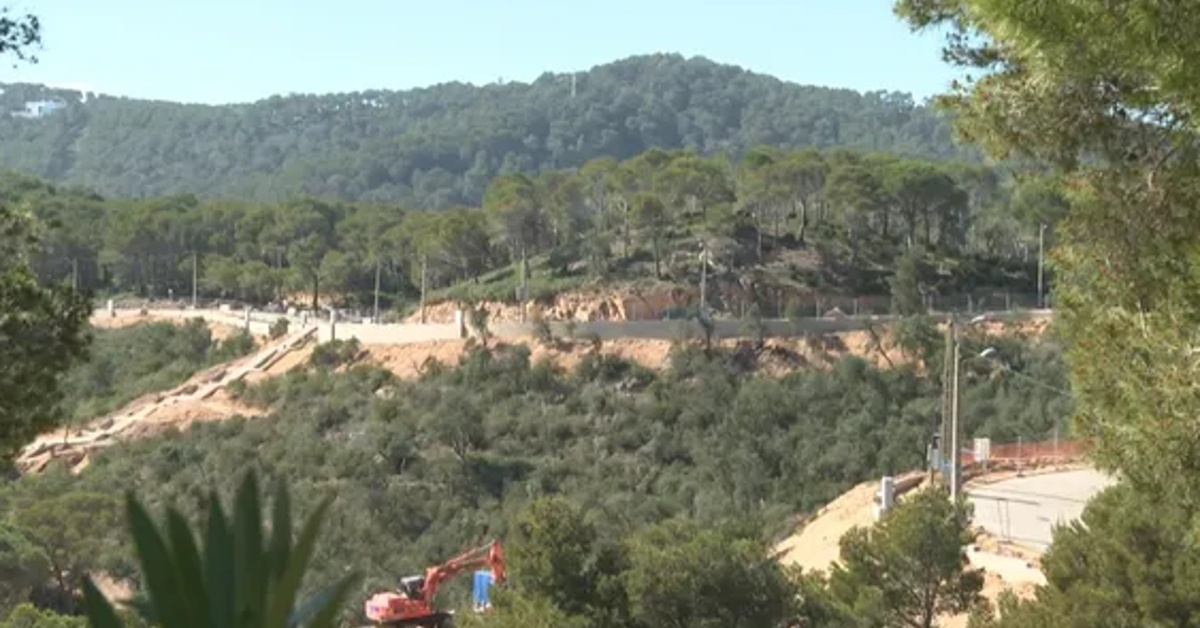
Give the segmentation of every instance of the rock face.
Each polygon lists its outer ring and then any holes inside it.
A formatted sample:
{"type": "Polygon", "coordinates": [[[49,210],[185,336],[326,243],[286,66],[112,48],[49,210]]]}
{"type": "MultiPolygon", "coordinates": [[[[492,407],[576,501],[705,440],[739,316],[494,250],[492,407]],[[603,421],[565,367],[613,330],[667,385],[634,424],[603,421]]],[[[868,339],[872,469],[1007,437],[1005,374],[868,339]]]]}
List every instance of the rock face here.
{"type": "MultiPolygon", "coordinates": [[[[680,288],[655,288],[640,290],[635,288],[613,292],[575,292],[559,294],[550,303],[539,303],[533,302],[526,304],[526,319],[530,320],[540,316],[546,320],[559,321],[625,321],[655,319],[660,317],[665,310],[686,307],[694,303],[697,297],[692,291],[680,288]]],[[[520,320],[520,305],[495,302],[485,302],[480,304],[487,309],[492,322],[510,322],[520,320]]],[[[455,302],[442,302],[426,307],[426,322],[443,324],[455,322],[455,312],[461,305],[455,302]]],[[[416,312],[407,318],[406,323],[420,323],[420,313],[416,312]]]]}

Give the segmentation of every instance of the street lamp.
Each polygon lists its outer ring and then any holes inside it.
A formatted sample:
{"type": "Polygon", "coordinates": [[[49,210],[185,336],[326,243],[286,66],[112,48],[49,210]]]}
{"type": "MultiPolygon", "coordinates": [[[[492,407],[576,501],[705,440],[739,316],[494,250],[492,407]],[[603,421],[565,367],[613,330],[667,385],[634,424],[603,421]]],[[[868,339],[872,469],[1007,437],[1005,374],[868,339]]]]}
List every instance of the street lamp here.
{"type": "Polygon", "coordinates": [[[1068,398],[1073,397],[1070,391],[1058,388],[1047,384],[1029,375],[1014,370],[1009,366],[1003,362],[994,358],[998,353],[998,348],[990,346],[978,354],[978,357],[987,359],[998,367],[1003,371],[1017,377],[1021,378],[1034,385],[1068,398]]]}
{"type": "MultiPolygon", "coordinates": [[[[995,358],[998,352],[997,348],[989,346],[980,353],[979,357],[987,359],[1001,370],[1007,373],[1022,379],[1033,385],[1054,393],[1066,399],[1071,399],[1073,396],[1070,391],[1062,389],[1046,384],[1038,379],[1024,373],[1019,372],[1013,369],[1007,364],[1000,360],[995,358]]],[[[1054,435],[1053,435],[1055,454],[1057,456],[1059,444],[1059,437],[1060,427],[1058,418],[1056,418],[1054,424],[1054,435]]]]}

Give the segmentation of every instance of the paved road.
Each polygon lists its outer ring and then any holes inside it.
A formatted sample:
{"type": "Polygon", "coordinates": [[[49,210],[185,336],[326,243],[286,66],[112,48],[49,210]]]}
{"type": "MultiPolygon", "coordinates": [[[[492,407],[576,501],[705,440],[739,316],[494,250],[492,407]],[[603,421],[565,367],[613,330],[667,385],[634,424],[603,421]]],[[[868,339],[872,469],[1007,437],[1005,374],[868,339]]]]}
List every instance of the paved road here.
{"type": "Polygon", "coordinates": [[[1089,499],[1113,481],[1096,470],[1077,470],[1015,478],[985,485],[967,493],[975,508],[974,521],[999,539],[1015,542],[1042,551],[1051,544],[1053,526],[1060,521],[1064,523],[1078,518],[1089,499]]]}

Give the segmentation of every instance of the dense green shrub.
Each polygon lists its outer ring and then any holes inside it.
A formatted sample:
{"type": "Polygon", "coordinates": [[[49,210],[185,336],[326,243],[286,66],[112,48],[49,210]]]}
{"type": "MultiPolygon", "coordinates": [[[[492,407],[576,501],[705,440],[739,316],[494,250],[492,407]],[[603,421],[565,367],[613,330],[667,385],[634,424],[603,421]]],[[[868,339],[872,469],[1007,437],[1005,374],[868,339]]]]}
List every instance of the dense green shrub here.
{"type": "MultiPolygon", "coordinates": [[[[854,357],[828,368],[797,371],[776,379],[747,374],[732,351],[681,346],[673,351],[668,369],[660,374],[614,357],[590,352],[571,373],[548,361],[532,361],[527,346],[473,344],[456,368],[429,368],[418,379],[404,381],[371,364],[293,372],[249,387],[244,398],[269,410],[269,418],[198,424],[185,432],[111,447],[98,454],[87,472],[75,478],[27,477],[7,488],[8,500],[50,493],[118,493],[132,487],[153,509],[168,501],[197,516],[204,510],[206,489],[217,478],[235,478],[250,467],[260,469],[266,479],[288,478],[303,509],[330,491],[337,494],[325,537],[314,558],[313,582],[332,582],[349,566],[367,575],[362,595],[495,536],[507,537],[513,518],[535,497],[560,494],[579,506],[599,539],[617,540],[673,517],[708,524],[734,519],[756,521],[775,531],[792,515],[819,507],[851,485],[884,474],[919,468],[939,415],[939,386],[914,368],[880,370],[854,357]]],[[[963,420],[967,434],[1040,439],[1050,434],[1068,407],[1026,379],[971,363],[964,373],[963,420]]],[[[1011,341],[996,347],[1010,368],[1048,383],[1062,377],[1055,347],[1011,341]]],[[[448,587],[447,604],[465,598],[466,583],[448,587]]],[[[104,567],[114,573],[134,573],[127,557],[104,567]]],[[[330,355],[354,354],[349,342],[330,344],[330,355]]],[[[106,527],[87,530],[97,536],[120,534],[106,527]]]]}

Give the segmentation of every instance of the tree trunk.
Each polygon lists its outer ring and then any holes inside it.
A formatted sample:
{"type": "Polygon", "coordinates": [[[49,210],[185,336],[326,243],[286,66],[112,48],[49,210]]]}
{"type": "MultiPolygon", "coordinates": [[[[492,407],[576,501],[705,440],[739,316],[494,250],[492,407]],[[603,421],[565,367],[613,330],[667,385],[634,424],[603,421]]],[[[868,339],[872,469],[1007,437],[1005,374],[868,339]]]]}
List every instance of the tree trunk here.
{"type": "Polygon", "coordinates": [[[656,235],[653,239],[653,252],[655,268],[655,275],[657,279],[661,279],[660,256],[660,246],[659,237],[656,235]]]}
{"type": "Polygon", "coordinates": [[[808,219],[808,202],[801,200],[797,203],[799,211],[799,219],[798,240],[800,244],[804,244],[805,242],[808,219]]]}
{"type": "Polygon", "coordinates": [[[312,308],[314,312],[319,311],[319,279],[317,276],[313,276],[312,308]]]}
{"type": "Polygon", "coordinates": [[[623,222],[622,229],[623,233],[622,258],[627,260],[629,256],[629,251],[631,247],[630,209],[629,204],[622,199],[620,202],[622,207],[623,222]]]}
{"type": "Polygon", "coordinates": [[[763,227],[762,206],[755,212],[756,220],[757,250],[756,252],[757,256],[757,260],[761,262],[763,255],[763,227]]]}

